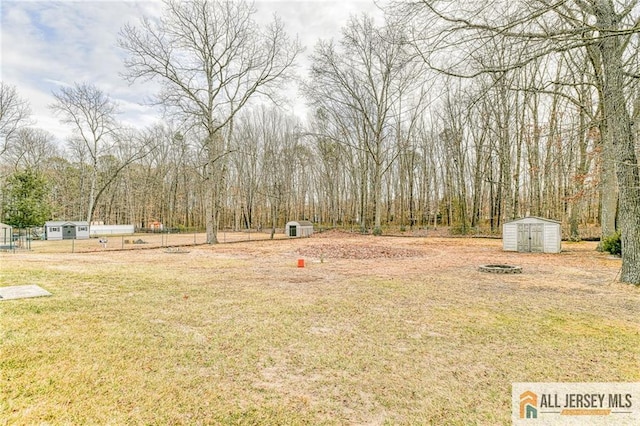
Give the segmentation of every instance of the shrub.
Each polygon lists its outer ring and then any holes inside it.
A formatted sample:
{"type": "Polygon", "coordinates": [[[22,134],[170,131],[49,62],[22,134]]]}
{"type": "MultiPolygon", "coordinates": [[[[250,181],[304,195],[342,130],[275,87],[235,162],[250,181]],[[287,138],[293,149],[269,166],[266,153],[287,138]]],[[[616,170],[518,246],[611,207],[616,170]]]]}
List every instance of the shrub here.
{"type": "Polygon", "coordinates": [[[610,253],[614,255],[621,255],[621,234],[619,231],[607,237],[602,240],[602,250],[610,253]]]}
{"type": "Polygon", "coordinates": [[[382,229],[379,227],[375,227],[373,230],[373,235],[375,236],[379,236],[383,234],[382,229]]]}
{"type": "Polygon", "coordinates": [[[450,234],[453,235],[466,235],[470,233],[471,229],[469,225],[457,225],[455,226],[451,226],[450,229],[450,234]]]}

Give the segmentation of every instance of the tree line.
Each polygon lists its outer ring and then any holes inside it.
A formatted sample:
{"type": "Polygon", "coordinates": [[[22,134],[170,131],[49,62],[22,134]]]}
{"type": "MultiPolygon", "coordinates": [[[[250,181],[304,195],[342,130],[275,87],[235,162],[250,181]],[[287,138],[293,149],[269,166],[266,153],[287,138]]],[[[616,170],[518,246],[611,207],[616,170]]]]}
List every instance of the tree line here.
{"type": "Polygon", "coordinates": [[[448,225],[456,233],[500,232],[503,222],[527,215],[555,218],[566,224],[567,237],[579,240],[586,227],[599,226],[604,237],[622,231],[623,281],[640,283],[639,249],[640,239],[640,180],[638,176],[638,63],[639,19],[635,1],[491,2],[403,2],[388,5],[383,23],[365,15],[351,17],[338,38],[318,41],[308,56],[308,68],[296,73],[303,49],[277,18],[264,27],[254,22],[255,9],[248,3],[200,0],[192,2],[166,1],[162,21],[145,18],[120,30],[120,45],[126,52],[126,78],[135,85],[154,79],[161,87],[154,101],[164,107],[166,115],[150,128],[124,128],[117,120],[118,104],[97,86],[82,81],[53,92],[51,110],[75,132],[61,150],[50,133],[30,126],[28,104],[12,85],[0,85],[0,128],[2,163],[2,218],[10,217],[24,174],[34,174],[47,189],[41,197],[50,218],[127,223],[143,228],[158,220],[168,227],[205,229],[209,243],[215,243],[218,228],[275,230],[291,219],[307,219],[324,226],[343,227],[379,234],[389,227],[404,230],[448,225]],[[305,121],[281,108],[285,85],[298,80],[300,93],[309,105],[305,121]]]}

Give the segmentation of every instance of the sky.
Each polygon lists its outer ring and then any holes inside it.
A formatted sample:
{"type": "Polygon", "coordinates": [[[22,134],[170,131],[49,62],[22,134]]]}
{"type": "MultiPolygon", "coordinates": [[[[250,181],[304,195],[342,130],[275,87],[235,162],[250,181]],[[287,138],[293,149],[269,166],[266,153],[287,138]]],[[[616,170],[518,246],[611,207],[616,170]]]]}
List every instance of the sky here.
{"type": "MultiPolygon", "coordinates": [[[[106,0],[84,1],[57,1],[1,0],[0,5],[0,80],[16,87],[21,97],[29,101],[32,112],[33,125],[51,132],[61,144],[73,133],[71,127],[61,123],[49,107],[53,102],[52,93],[62,87],[84,82],[96,85],[118,103],[121,111],[118,119],[126,125],[142,127],[161,121],[160,113],[145,105],[158,88],[152,83],[128,83],[120,76],[124,71],[123,58],[127,55],[117,44],[119,30],[126,23],[136,24],[142,16],[159,16],[162,10],[161,1],[106,0]]],[[[380,18],[382,14],[372,0],[348,0],[344,1],[322,0],[256,0],[257,13],[256,20],[271,21],[274,12],[282,19],[290,35],[297,35],[306,50],[299,62],[301,73],[309,63],[306,59],[319,39],[340,38],[340,31],[352,14],[369,13],[380,18]]],[[[292,109],[304,109],[304,100],[294,99],[292,109]]]]}

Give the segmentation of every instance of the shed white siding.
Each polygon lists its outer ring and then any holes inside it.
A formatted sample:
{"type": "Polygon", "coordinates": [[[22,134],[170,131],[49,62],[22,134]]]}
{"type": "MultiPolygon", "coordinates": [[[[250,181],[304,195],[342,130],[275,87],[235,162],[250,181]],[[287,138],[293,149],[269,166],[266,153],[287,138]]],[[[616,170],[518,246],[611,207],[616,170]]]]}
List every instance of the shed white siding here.
{"type": "Polygon", "coordinates": [[[90,229],[88,225],[84,221],[85,225],[79,223],[76,227],[76,239],[89,239],[90,237],[90,229]]]}
{"type": "Polygon", "coordinates": [[[45,223],[45,234],[47,240],[78,239],[89,239],[89,227],[88,222],[84,221],[73,222],[71,221],[49,221],[45,223]]]}
{"type": "Polygon", "coordinates": [[[535,217],[525,217],[527,218],[517,219],[503,224],[503,251],[514,251],[554,253],[559,253],[561,250],[561,223],[553,220],[535,217]],[[542,229],[541,237],[543,241],[538,241],[540,233],[535,234],[533,233],[542,229]],[[532,240],[541,245],[538,247],[533,247],[532,240]]]}
{"type": "Polygon", "coordinates": [[[45,226],[46,240],[62,240],[63,238],[62,228],[61,224],[50,223],[46,223],[45,226]]]}
{"type": "Polygon", "coordinates": [[[302,237],[310,237],[313,233],[313,224],[308,221],[291,221],[286,224],[285,229],[285,235],[291,238],[302,237]]]}
{"type": "Polygon", "coordinates": [[[513,222],[503,224],[503,251],[517,251],[517,224],[513,222]]]}
{"type": "Polygon", "coordinates": [[[128,235],[134,233],[134,225],[91,225],[90,230],[90,235],[94,237],[98,236],[111,235],[128,235]]]}
{"type": "Polygon", "coordinates": [[[1,223],[0,224],[0,245],[12,245],[13,239],[13,231],[11,226],[1,223]]]}
{"type": "Polygon", "coordinates": [[[544,253],[559,253],[561,250],[561,231],[560,224],[554,224],[550,223],[544,225],[544,253]]]}

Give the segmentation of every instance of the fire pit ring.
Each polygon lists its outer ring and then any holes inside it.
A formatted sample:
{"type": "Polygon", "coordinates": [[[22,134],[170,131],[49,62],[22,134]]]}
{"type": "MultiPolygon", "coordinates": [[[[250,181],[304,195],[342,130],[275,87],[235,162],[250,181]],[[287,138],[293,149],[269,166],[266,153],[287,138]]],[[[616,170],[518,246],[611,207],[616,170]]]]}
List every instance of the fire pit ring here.
{"type": "Polygon", "coordinates": [[[501,274],[513,274],[522,273],[522,268],[519,266],[508,265],[502,264],[490,264],[486,265],[483,265],[478,268],[479,272],[483,272],[501,274]]]}

